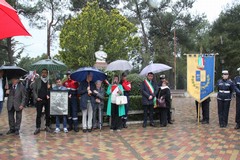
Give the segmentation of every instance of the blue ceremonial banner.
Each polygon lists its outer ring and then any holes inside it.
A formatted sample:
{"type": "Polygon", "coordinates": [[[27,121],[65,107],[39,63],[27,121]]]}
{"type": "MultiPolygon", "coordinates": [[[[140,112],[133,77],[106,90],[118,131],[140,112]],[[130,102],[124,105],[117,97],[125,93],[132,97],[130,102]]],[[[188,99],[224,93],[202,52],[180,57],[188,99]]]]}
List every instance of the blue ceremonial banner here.
{"type": "Polygon", "coordinates": [[[202,102],[203,101],[213,92],[214,92],[214,83],[215,73],[214,75],[215,69],[215,55],[203,54],[188,54],[187,57],[187,89],[190,95],[195,98],[198,102],[202,102]]]}

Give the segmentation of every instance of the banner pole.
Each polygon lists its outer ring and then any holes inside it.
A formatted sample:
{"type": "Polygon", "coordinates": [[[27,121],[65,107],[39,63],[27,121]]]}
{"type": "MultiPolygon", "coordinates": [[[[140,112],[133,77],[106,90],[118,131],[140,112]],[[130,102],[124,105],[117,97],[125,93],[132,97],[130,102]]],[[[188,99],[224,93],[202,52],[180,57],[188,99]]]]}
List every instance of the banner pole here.
{"type": "Polygon", "coordinates": [[[200,111],[201,103],[198,103],[198,126],[200,123],[200,111]]]}

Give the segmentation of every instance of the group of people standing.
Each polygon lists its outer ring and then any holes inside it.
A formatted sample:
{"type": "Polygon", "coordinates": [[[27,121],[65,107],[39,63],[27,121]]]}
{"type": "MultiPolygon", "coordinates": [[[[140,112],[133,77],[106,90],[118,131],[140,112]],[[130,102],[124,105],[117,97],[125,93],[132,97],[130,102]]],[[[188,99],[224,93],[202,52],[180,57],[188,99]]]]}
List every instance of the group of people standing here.
{"type": "Polygon", "coordinates": [[[146,79],[142,82],[141,88],[142,96],[142,102],[144,113],[144,118],[142,127],[146,129],[147,123],[148,114],[149,112],[150,126],[155,127],[155,125],[153,119],[153,115],[154,109],[155,107],[157,111],[159,116],[160,122],[160,127],[166,127],[168,123],[169,124],[172,124],[171,117],[171,94],[170,89],[168,86],[168,82],[165,78],[165,75],[161,75],[160,78],[160,83],[158,86],[156,83],[153,79],[155,75],[151,72],[149,72],[146,79]],[[165,107],[158,107],[157,100],[162,97],[165,99],[165,103],[166,103],[165,107]]]}
{"type": "MultiPolygon", "coordinates": [[[[70,78],[70,72],[66,72],[67,79],[63,84],[61,79],[56,79],[54,88],[52,87],[48,77],[48,70],[44,68],[41,72],[41,76],[34,81],[31,85],[33,93],[33,99],[36,110],[36,129],[34,132],[35,135],[40,133],[41,119],[44,107],[46,126],[45,130],[48,132],[52,132],[50,125],[50,90],[64,90],[68,91],[68,115],[63,115],[63,131],[66,133],[71,130],[79,133],[79,127],[78,113],[80,108],[82,112],[82,130],[84,133],[93,131],[91,129],[101,128],[103,124],[103,113],[105,92],[109,96],[107,106],[107,115],[110,116],[110,129],[118,131],[123,128],[127,128],[127,122],[129,106],[129,93],[131,90],[131,83],[126,80],[126,74],[122,73],[121,80],[117,75],[113,77],[112,84],[108,84],[107,90],[104,89],[100,80],[93,82],[93,75],[90,71],[85,80],[79,83],[70,78]],[[127,104],[123,105],[117,105],[116,98],[121,95],[127,96],[127,104]]],[[[141,85],[142,101],[144,115],[142,127],[147,128],[147,120],[149,116],[150,126],[155,127],[153,116],[154,109],[159,116],[160,127],[165,127],[169,124],[172,124],[171,117],[171,101],[172,101],[170,88],[168,86],[168,82],[165,78],[165,74],[160,76],[160,82],[158,85],[154,80],[154,74],[150,71],[141,85]],[[163,97],[165,106],[160,108],[159,102],[163,97]]],[[[1,114],[5,94],[8,94],[7,108],[8,110],[9,130],[6,134],[19,134],[22,116],[22,111],[26,103],[26,87],[19,81],[19,77],[12,77],[10,86],[6,85],[6,81],[3,77],[4,71],[0,70],[0,112],[1,114]]],[[[228,123],[228,117],[230,104],[233,92],[236,91],[236,125],[235,129],[240,129],[240,76],[235,77],[234,81],[229,80],[228,76],[228,71],[224,70],[222,73],[222,79],[219,80],[216,85],[218,92],[217,98],[219,123],[221,128],[227,127],[228,123]]],[[[209,108],[210,98],[208,98],[202,102],[203,117],[202,122],[204,124],[209,124],[209,108]]],[[[60,132],[60,116],[56,116],[56,126],[55,133],[60,132]]],[[[196,101],[196,107],[198,104],[196,101]]]]}

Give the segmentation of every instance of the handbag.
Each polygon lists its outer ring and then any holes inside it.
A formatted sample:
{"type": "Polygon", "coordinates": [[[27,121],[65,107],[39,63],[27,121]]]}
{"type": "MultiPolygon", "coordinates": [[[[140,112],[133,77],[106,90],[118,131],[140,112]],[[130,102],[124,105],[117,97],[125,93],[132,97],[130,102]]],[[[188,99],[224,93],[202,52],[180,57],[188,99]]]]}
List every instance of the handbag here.
{"type": "Polygon", "coordinates": [[[117,96],[116,99],[116,104],[119,105],[123,105],[128,103],[127,98],[126,96],[117,96]]]}
{"type": "MultiPolygon", "coordinates": [[[[157,100],[157,107],[160,108],[166,108],[167,106],[166,105],[165,96],[161,96],[162,97],[158,97],[157,100]]],[[[160,95],[161,93],[161,88],[159,94],[160,95]]]]}
{"type": "Polygon", "coordinates": [[[157,107],[162,108],[166,108],[166,104],[165,97],[161,96],[161,97],[157,99],[157,107]]]}

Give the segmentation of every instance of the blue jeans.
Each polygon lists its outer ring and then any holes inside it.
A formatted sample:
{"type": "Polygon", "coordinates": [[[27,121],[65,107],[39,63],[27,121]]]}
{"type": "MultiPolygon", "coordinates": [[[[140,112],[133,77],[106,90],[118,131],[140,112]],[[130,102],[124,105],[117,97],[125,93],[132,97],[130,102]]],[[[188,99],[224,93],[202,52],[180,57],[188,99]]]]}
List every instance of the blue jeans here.
{"type": "MultiPolygon", "coordinates": [[[[63,115],[63,128],[67,128],[67,116],[65,115],[63,115]]],[[[56,118],[56,128],[60,128],[60,122],[59,117],[61,116],[57,115],[56,118]]]]}
{"type": "Polygon", "coordinates": [[[0,114],[1,114],[3,106],[3,101],[0,101],[0,114]]]}

